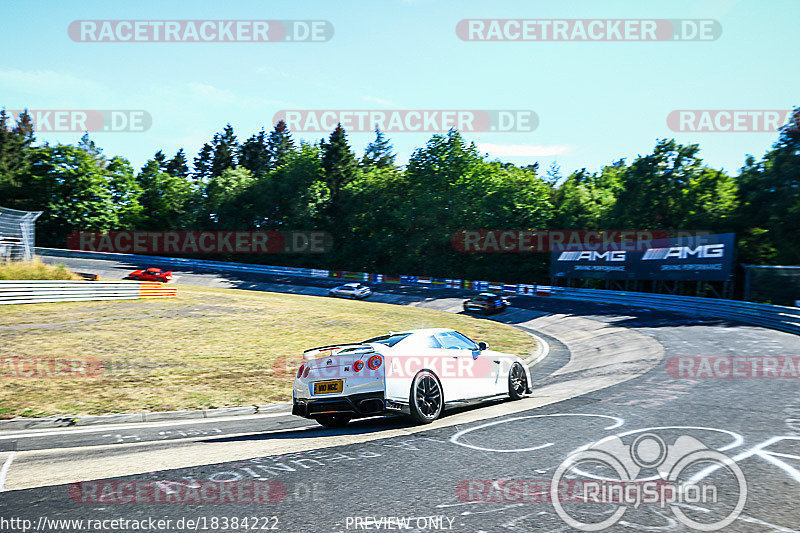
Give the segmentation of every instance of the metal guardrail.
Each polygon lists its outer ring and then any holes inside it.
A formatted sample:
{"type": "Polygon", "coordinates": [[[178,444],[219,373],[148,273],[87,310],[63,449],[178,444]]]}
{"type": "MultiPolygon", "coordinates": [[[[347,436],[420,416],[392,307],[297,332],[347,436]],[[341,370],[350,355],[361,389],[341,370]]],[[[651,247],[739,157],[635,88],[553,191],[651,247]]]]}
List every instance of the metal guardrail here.
{"type": "Polygon", "coordinates": [[[176,297],[176,287],[162,287],[161,282],[117,281],[72,281],[50,280],[1,280],[0,285],[0,305],[7,304],[16,304],[85,301],[114,300],[159,297],[176,297]]]}
{"type": "Polygon", "coordinates": [[[729,319],[779,330],[800,335],[800,308],[771,305],[751,302],[720,299],[621,291],[551,287],[551,297],[555,298],[621,305],[636,308],[645,308],[670,311],[693,316],[729,319]]]}
{"type": "Polygon", "coordinates": [[[510,294],[538,296],[599,303],[616,304],[636,308],[646,308],[670,311],[690,315],[734,320],[800,335],[800,308],[778,306],[741,301],[648,293],[555,287],[541,285],[513,284],[498,282],[434,278],[404,275],[396,277],[360,272],[333,271],[316,269],[198,260],[153,256],[36,248],[36,253],[42,255],[112,260],[116,261],[127,260],[135,262],[195,269],[200,268],[225,272],[248,272],[274,274],[299,277],[330,278],[344,281],[348,280],[369,281],[377,283],[394,283],[435,288],[459,288],[483,291],[488,290],[510,294]]]}

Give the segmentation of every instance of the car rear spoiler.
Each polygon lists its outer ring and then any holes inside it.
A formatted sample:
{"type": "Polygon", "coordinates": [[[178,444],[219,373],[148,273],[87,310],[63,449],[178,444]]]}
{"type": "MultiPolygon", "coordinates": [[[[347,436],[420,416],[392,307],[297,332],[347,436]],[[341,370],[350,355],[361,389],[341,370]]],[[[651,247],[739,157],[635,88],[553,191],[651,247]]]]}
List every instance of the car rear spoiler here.
{"type": "Polygon", "coordinates": [[[367,344],[361,343],[345,343],[318,347],[306,350],[303,353],[303,359],[307,361],[320,357],[325,357],[334,355],[338,355],[341,351],[346,350],[353,354],[366,353],[371,353],[375,351],[373,347],[367,344]]]}

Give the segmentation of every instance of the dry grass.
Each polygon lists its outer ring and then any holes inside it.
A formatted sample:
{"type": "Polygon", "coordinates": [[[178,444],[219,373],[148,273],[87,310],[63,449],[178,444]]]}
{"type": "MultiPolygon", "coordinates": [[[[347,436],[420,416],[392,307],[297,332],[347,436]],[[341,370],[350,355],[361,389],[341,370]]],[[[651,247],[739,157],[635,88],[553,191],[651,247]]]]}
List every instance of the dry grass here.
{"type": "Polygon", "coordinates": [[[428,327],[452,327],[477,340],[486,340],[494,349],[523,355],[535,348],[533,338],[511,327],[495,322],[419,308],[376,303],[227,289],[180,286],[177,299],[165,299],[0,306],[0,417],[114,413],[252,405],[290,399],[292,374],[298,366],[303,349],[339,342],[357,341],[392,330],[428,327]],[[59,377],[29,378],[12,377],[16,357],[23,361],[100,359],[104,366],[92,377],[59,377]]]}
{"type": "Polygon", "coordinates": [[[64,265],[49,265],[42,262],[38,259],[30,261],[25,261],[4,263],[0,263],[0,280],[80,280],[82,278],[68,270],[64,265]]]}

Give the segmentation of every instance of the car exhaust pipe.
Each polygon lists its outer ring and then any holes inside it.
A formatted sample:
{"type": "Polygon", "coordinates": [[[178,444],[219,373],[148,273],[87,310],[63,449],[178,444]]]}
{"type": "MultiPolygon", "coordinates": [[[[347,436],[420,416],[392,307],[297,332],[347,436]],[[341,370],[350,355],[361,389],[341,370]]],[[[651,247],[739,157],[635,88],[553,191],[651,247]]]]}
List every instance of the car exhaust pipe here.
{"type": "Polygon", "coordinates": [[[359,404],[359,409],[364,413],[376,413],[380,412],[384,410],[384,401],[377,399],[364,399],[359,404]]]}

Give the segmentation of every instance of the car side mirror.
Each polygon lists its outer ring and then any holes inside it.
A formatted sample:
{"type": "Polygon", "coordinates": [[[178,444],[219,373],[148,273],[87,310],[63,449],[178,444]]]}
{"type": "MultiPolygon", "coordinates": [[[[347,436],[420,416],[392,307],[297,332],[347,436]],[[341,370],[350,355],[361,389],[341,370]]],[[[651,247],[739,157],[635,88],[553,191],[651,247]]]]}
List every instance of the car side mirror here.
{"type": "Polygon", "coordinates": [[[481,351],[487,350],[488,348],[488,344],[485,342],[482,341],[478,343],[478,349],[481,351]]]}

